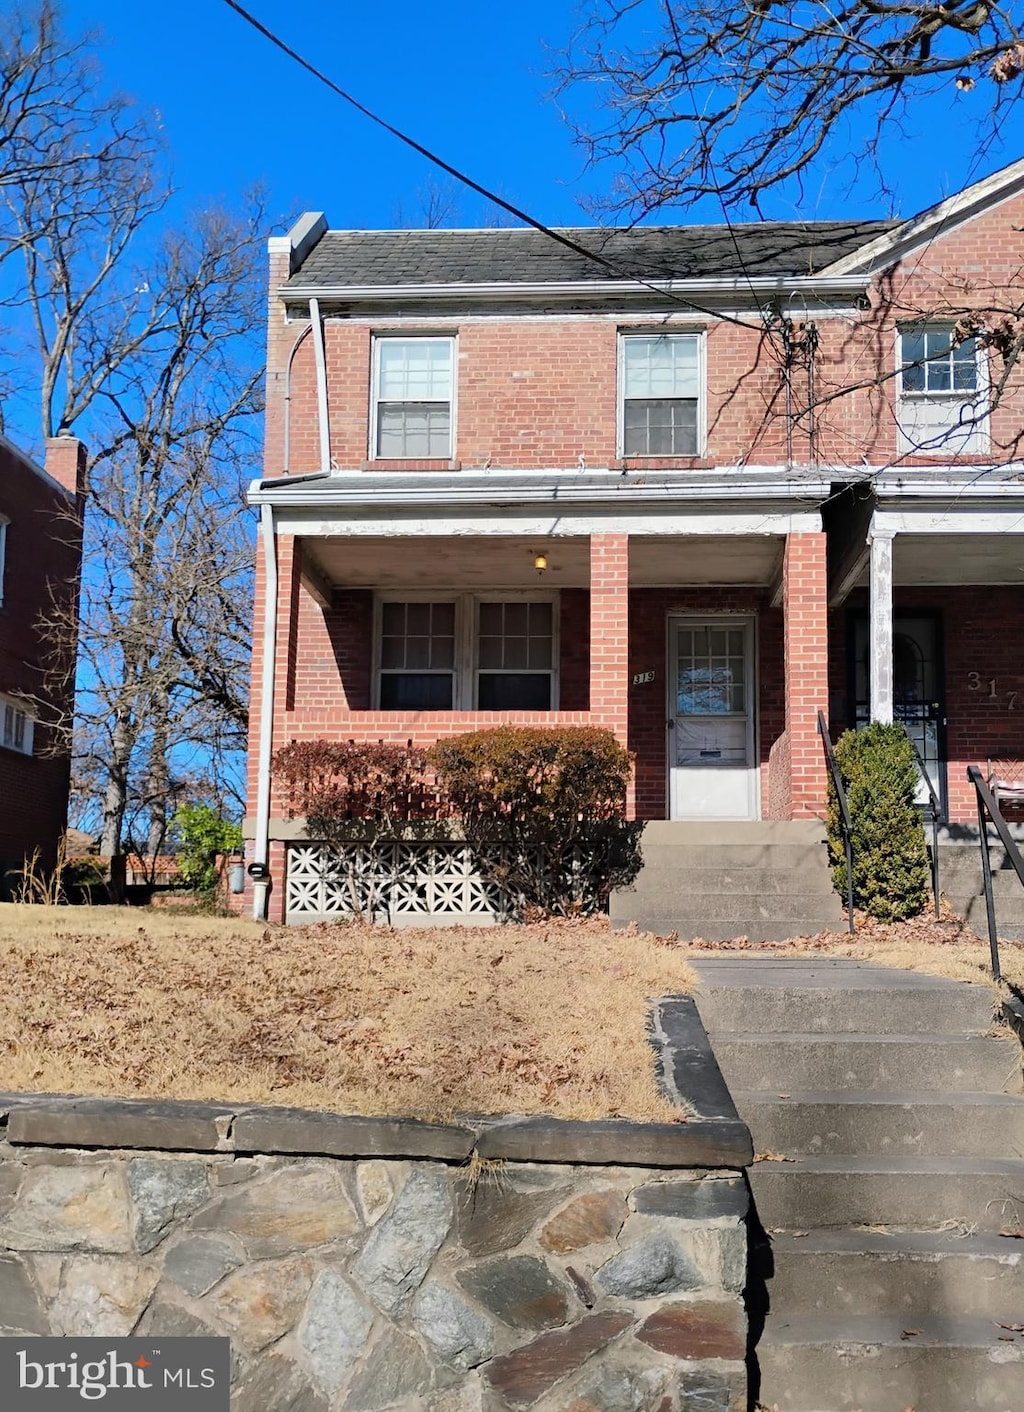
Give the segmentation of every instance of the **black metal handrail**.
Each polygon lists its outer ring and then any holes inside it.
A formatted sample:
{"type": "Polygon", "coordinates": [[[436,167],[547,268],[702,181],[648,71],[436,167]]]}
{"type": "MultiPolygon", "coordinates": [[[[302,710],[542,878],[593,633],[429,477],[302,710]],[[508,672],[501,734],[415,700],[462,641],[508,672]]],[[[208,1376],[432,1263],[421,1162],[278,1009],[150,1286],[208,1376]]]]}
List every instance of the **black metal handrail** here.
{"type": "Polygon", "coordinates": [[[844,845],[847,881],[847,908],[848,930],[851,936],[854,932],[852,822],[841,776],[823,711],[817,712],[818,730],[821,737],[827,766],[830,773],[839,808],[840,822],[844,845]]]}
{"type": "Polygon", "coordinates": [[[941,915],[940,900],[940,871],[938,837],[939,827],[947,822],[939,796],[929,775],[922,757],[905,724],[901,723],[907,739],[914,754],[919,773],[929,796],[929,808],[932,827],[932,863],[931,868],[935,915],[938,919],[941,915]]]}
{"type": "Polygon", "coordinates": [[[984,888],[985,893],[992,973],[996,980],[1001,980],[998,946],[998,937],[992,881],[992,871],[986,814],[990,818],[999,839],[1020,882],[1024,887],[1024,860],[995,798],[984,779],[979,767],[972,765],[967,767],[967,778],[974,786],[977,799],[984,888]]]}

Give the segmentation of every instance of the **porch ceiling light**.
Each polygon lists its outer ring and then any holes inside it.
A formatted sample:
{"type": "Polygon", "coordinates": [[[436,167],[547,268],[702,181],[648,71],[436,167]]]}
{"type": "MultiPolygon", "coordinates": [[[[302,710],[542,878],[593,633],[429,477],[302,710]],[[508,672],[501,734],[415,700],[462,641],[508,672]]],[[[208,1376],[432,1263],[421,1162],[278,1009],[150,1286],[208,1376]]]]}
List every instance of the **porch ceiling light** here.
{"type": "Polygon", "coordinates": [[[539,553],[534,557],[533,566],[538,575],[542,575],[548,568],[548,559],[545,553],[539,553]]]}

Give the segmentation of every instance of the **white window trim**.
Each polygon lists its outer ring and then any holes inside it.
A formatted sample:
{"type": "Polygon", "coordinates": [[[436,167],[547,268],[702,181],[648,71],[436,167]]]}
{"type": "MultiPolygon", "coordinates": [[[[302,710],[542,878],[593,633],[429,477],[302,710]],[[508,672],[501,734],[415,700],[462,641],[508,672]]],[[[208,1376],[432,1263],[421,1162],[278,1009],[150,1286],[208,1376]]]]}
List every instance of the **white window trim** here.
{"type": "Polygon", "coordinates": [[[705,329],[631,326],[618,328],[616,383],[616,459],[655,461],[703,459],[707,450],[707,338],[705,329]],[[697,447],[692,456],[657,453],[625,453],[625,367],[624,344],[631,337],[647,337],[692,338],[697,342],[697,370],[698,384],[696,437],[697,447]]]}
{"type": "Polygon", "coordinates": [[[560,596],[558,591],[518,590],[494,590],[477,593],[439,588],[431,590],[388,591],[374,594],[372,659],[371,710],[391,710],[380,705],[383,604],[390,602],[452,602],[455,606],[455,666],[453,672],[453,704],[450,711],[480,711],[476,704],[479,667],[479,608],[481,603],[528,601],[552,603],[552,635],[551,702],[549,712],[560,710],[560,596]]]}
{"type": "Polygon", "coordinates": [[[450,331],[440,332],[393,332],[385,330],[373,333],[370,382],[369,415],[369,460],[454,460],[457,440],[458,335],[450,331]],[[404,342],[425,341],[446,341],[450,347],[449,434],[449,445],[447,457],[382,457],[378,448],[380,349],[381,344],[391,340],[404,342]]]}
{"type": "Polygon", "coordinates": [[[3,603],[5,595],[5,574],[7,554],[7,533],[10,520],[0,513],[0,607],[3,603]]]}
{"type": "Polygon", "coordinates": [[[8,696],[0,695],[0,749],[27,757],[34,756],[35,719],[29,710],[24,700],[8,696]],[[24,733],[22,745],[5,744],[3,737],[5,710],[9,707],[24,718],[24,733]]]}
{"type": "Polygon", "coordinates": [[[968,452],[953,450],[952,455],[985,455],[990,449],[990,393],[989,362],[986,351],[978,341],[975,352],[977,376],[976,388],[968,393],[961,390],[905,390],[903,383],[903,338],[905,333],[917,331],[923,328],[952,327],[956,320],[937,318],[900,321],[894,331],[895,350],[897,446],[900,454],[943,457],[952,454],[946,441],[961,429],[961,423],[952,420],[941,436],[936,434],[919,443],[904,430],[901,414],[902,407],[937,405],[949,407],[975,406],[977,414],[969,425],[969,435],[977,440],[978,445],[968,452]]]}

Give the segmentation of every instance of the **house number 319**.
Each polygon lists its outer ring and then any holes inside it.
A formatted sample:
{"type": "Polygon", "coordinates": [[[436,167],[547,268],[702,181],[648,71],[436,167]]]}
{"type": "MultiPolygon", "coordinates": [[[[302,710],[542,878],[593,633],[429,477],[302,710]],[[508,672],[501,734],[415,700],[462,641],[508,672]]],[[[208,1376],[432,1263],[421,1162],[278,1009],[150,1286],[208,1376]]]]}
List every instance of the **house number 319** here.
{"type": "MultiPolygon", "coordinates": [[[[999,699],[999,693],[997,689],[997,679],[993,678],[986,681],[982,680],[979,673],[971,670],[968,674],[968,689],[973,692],[981,691],[983,687],[987,686],[987,698],[993,700],[999,699]]],[[[1007,699],[1006,710],[1013,710],[1019,693],[1015,691],[1004,693],[1007,699]]]]}

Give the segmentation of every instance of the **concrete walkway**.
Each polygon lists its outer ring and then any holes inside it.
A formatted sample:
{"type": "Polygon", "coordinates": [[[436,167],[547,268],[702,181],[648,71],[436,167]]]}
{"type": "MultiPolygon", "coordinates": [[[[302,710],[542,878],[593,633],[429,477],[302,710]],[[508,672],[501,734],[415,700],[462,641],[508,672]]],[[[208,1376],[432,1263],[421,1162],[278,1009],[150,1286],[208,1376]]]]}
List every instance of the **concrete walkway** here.
{"type": "Polygon", "coordinates": [[[749,953],[693,955],[700,986],[695,998],[723,1073],[762,1158],[751,1170],[751,1187],[765,1238],[754,1258],[750,1294],[755,1329],[760,1305],[765,1322],[756,1350],[762,1404],[791,1412],[1017,1412],[1024,1407],[1024,1333],[1000,1326],[1024,1323],[1024,1242],[999,1233],[1024,1227],[1024,1103],[1020,1044],[1009,1029],[995,1029],[993,989],[839,958],[757,956],[749,953]]]}

